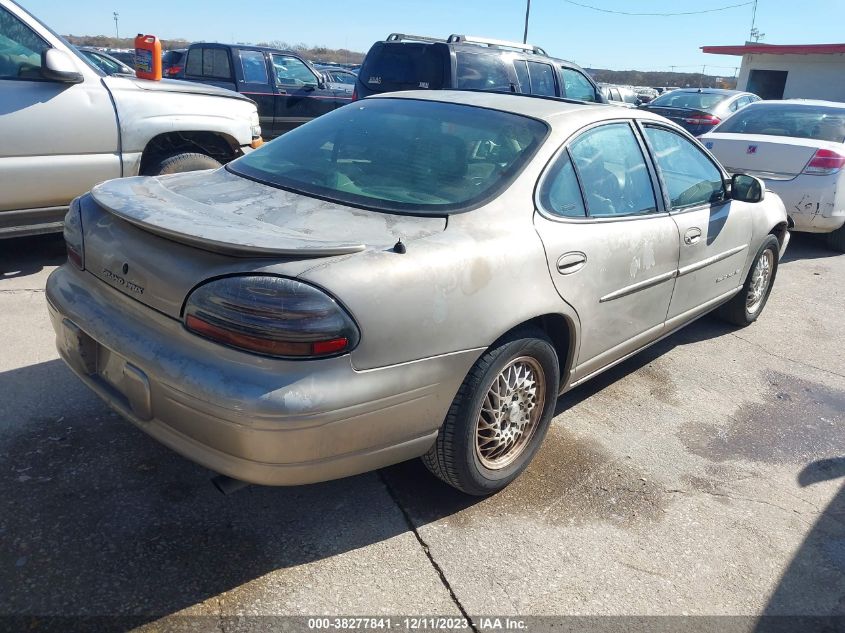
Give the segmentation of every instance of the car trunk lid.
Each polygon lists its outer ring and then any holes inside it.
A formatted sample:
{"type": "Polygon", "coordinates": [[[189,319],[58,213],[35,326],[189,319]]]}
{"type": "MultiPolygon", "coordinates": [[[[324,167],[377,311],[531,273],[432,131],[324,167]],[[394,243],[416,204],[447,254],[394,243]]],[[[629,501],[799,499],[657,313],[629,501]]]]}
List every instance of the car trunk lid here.
{"type": "Polygon", "coordinates": [[[705,136],[700,139],[731,174],[740,172],[772,180],[791,180],[803,171],[818,149],[838,149],[841,154],[841,144],[815,140],[780,136],[767,136],[717,132],[705,136]]]}
{"type": "Polygon", "coordinates": [[[348,256],[368,249],[390,249],[400,238],[406,243],[445,230],[446,218],[439,217],[401,216],[347,207],[259,184],[220,169],[154,178],[129,178],[110,181],[97,186],[82,204],[86,269],[116,289],[170,316],[179,317],[185,298],[195,286],[212,277],[254,271],[297,277],[322,258],[348,256]]]}

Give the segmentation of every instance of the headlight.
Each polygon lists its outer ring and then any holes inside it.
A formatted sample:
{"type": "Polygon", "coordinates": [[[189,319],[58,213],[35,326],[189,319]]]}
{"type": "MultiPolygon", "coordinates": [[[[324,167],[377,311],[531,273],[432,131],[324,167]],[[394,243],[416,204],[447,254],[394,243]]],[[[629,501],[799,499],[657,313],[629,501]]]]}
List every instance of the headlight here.
{"type": "Polygon", "coordinates": [[[259,116],[256,110],[250,116],[251,134],[253,139],[261,137],[261,129],[259,116]]]}
{"type": "Polygon", "coordinates": [[[68,260],[81,270],[84,270],[84,245],[80,203],[78,197],[72,201],[68,211],[65,216],[63,232],[66,245],[68,260]]]}
{"type": "Polygon", "coordinates": [[[266,275],[228,277],[208,282],[198,287],[189,295],[184,312],[184,325],[189,331],[222,344],[248,351],[276,357],[307,358],[333,356],[350,351],[357,345],[360,337],[358,329],[351,317],[332,297],[316,287],[288,278],[266,275]]]}

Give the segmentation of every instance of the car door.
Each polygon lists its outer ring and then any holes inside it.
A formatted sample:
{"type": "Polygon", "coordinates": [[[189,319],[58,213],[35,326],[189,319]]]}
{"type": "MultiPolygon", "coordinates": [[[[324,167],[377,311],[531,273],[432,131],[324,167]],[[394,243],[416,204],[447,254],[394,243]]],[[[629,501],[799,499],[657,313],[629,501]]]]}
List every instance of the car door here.
{"type": "Polygon", "coordinates": [[[558,292],[577,312],[582,329],[576,368],[576,382],[635,351],[661,335],[672,294],[678,262],[678,229],[655,193],[655,173],[646,159],[643,143],[629,121],[616,121],[595,126],[581,133],[564,147],[541,178],[536,202],[535,225],[544,244],[551,274],[558,292]]]}
{"type": "Polygon", "coordinates": [[[262,50],[237,49],[235,57],[237,66],[238,92],[248,96],[256,103],[262,130],[267,130],[267,137],[271,138],[275,120],[276,97],[268,68],[268,60],[266,54],[262,50]]]}
{"type": "Polygon", "coordinates": [[[0,229],[29,222],[61,220],[64,210],[72,199],[104,180],[121,176],[116,115],[108,92],[102,84],[100,74],[69,50],[65,51],[83,79],[79,84],[45,80],[41,73],[42,53],[51,47],[51,42],[5,7],[0,6],[0,167],[0,211],[27,210],[26,216],[16,220],[10,215],[0,222],[0,229]]]}
{"type": "Polygon", "coordinates": [[[741,272],[746,262],[752,234],[751,205],[728,199],[722,170],[698,144],[679,132],[656,123],[643,123],[644,135],[660,176],[665,203],[673,220],[677,225],[680,238],[679,268],[674,292],[667,316],[667,326],[674,327],[710,309],[729,296],[743,283],[741,272]]]}
{"type": "Polygon", "coordinates": [[[325,113],[330,112],[338,106],[338,96],[311,69],[304,61],[292,54],[272,53],[271,57],[274,83],[277,96],[274,115],[275,120],[273,131],[274,135],[279,135],[325,113]]]}

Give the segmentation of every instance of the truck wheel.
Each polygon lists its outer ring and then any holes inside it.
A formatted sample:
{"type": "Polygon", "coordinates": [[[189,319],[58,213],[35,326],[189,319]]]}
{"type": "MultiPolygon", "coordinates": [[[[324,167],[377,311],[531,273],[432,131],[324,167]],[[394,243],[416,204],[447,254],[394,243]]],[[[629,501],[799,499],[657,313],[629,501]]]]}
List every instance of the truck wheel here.
{"type": "Polygon", "coordinates": [[[769,235],[763,243],[752,265],[742,289],[731,299],[717,309],[716,314],[722,319],[739,326],[745,326],[754,322],[761,313],[768,299],[777,273],[780,244],[775,236],[769,235]]]}
{"type": "Polygon", "coordinates": [[[153,176],[200,170],[214,169],[220,167],[221,163],[209,156],[204,154],[191,152],[181,152],[181,153],[170,155],[162,158],[152,163],[145,171],[145,175],[153,176]]]}
{"type": "Polygon", "coordinates": [[[558,358],[552,343],[541,330],[525,329],[514,333],[500,341],[481,356],[468,373],[449,410],[434,445],[422,459],[427,468],[440,479],[465,493],[473,495],[488,495],[503,489],[525,469],[545,437],[555,408],[559,377],[558,358]]]}
{"type": "Polygon", "coordinates": [[[839,252],[845,252],[845,226],[843,226],[838,229],[830,233],[826,237],[826,241],[829,247],[839,252]]]}

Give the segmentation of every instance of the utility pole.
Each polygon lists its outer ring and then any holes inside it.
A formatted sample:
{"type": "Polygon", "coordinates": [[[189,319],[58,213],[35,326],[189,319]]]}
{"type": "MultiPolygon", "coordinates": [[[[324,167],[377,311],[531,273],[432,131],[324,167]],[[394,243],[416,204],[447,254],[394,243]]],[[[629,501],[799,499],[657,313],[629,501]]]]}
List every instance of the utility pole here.
{"type": "Polygon", "coordinates": [[[530,5],[531,0],[527,0],[524,31],[523,43],[527,43],[528,27],[529,23],[530,5]]]}
{"type": "Polygon", "coordinates": [[[758,0],[753,0],[752,16],[752,20],[750,32],[749,39],[750,40],[754,39],[756,30],[755,27],[756,18],[757,4],[758,0]]]}
{"type": "Polygon", "coordinates": [[[116,39],[119,39],[119,27],[118,29],[119,13],[117,12],[113,12],[113,17],[115,24],[116,39]]]}
{"type": "Polygon", "coordinates": [[[699,88],[703,88],[704,77],[706,69],[706,65],[702,65],[702,72],[700,77],[699,88]]]}

